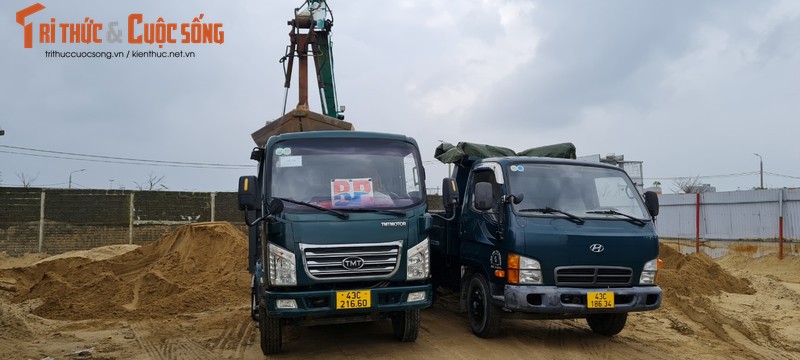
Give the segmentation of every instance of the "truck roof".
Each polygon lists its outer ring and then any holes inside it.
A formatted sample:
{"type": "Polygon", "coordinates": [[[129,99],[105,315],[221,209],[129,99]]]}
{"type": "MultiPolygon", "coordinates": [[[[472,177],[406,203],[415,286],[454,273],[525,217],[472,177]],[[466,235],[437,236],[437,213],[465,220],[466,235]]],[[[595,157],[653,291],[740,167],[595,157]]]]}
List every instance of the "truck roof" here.
{"type": "Polygon", "coordinates": [[[564,164],[588,166],[600,167],[624,171],[624,170],[616,166],[608,164],[581,160],[558,158],[543,157],[523,156],[505,156],[501,157],[479,158],[474,159],[474,164],[485,162],[496,162],[502,165],[519,162],[554,164],[564,164]]]}
{"type": "Polygon", "coordinates": [[[317,131],[305,132],[287,133],[270,137],[265,146],[266,148],[279,141],[301,139],[321,139],[325,138],[330,139],[339,139],[343,138],[348,139],[371,139],[396,140],[409,142],[417,146],[416,141],[412,138],[404,135],[384,133],[360,131],[342,131],[336,130],[334,131],[317,131]]]}

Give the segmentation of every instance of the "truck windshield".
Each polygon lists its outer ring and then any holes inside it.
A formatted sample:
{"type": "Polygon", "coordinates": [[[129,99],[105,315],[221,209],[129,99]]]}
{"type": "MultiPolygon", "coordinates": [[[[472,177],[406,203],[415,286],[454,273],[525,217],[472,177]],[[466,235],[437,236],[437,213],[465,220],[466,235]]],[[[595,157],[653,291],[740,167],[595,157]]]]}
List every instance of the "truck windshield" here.
{"type": "MultiPolygon", "coordinates": [[[[599,167],[562,164],[544,164],[523,163],[510,165],[507,170],[510,194],[524,194],[523,201],[513,206],[515,211],[550,208],[569,213],[582,218],[595,218],[646,219],[646,209],[639,193],[628,177],[621,171],[599,167]]],[[[522,215],[541,216],[558,216],[557,212],[547,212],[523,211],[522,215]]]]}
{"type": "MultiPolygon", "coordinates": [[[[313,204],[327,208],[340,210],[404,208],[420,204],[424,201],[418,150],[412,143],[397,140],[375,139],[302,139],[282,141],[271,148],[268,162],[270,178],[269,195],[313,204]]],[[[311,207],[286,202],[286,211],[318,211],[311,207]]]]}

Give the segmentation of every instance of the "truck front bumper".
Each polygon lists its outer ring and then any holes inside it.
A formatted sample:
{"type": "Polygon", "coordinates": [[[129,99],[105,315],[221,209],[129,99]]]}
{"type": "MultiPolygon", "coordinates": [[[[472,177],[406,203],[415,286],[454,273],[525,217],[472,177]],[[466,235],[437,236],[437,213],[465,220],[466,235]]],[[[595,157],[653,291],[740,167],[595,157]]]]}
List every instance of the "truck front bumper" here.
{"type": "Polygon", "coordinates": [[[493,296],[494,300],[506,309],[517,312],[545,314],[568,316],[573,315],[577,316],[601,313],[621,313],[654,310],[660,307],[662,299],[662,289],[657,286],[645,286],[621,288],[577,288],[546,286],[525,286],[505,285],[503,296],[493,296]],[[591,309],[587,307],[587,292],[614,292],[614,308],[606,309],[591,309]]]}
{"type": "Polygon", "coordinates": [[[393,312],[406,310],[426,308],[432,306],[432,285],[428,284],[414,285],[350,290],[370,290],[370,307],[357,309],[336,309],[336,298],[337,290],[322,290],[287,292],[265,291],[260,301],[265,307],[269,317],[283,318],[340,316],[345,317],[356,315],[393,312]],[[297,308],[278,308],[278,300],[293,300],[297,308]],[[416,294],[424,293],[424,299],[408,302],[409,294],[416,294]]]}

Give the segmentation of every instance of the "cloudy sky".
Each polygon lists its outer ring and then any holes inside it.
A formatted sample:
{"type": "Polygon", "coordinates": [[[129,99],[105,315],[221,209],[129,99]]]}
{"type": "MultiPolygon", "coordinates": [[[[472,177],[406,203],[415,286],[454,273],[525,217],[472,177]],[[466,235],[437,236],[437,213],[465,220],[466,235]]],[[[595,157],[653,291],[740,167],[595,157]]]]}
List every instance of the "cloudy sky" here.
{"type": "MultiPolygon", "coordinates": [[[[800,1],[602,1],[402,0],[398,1],[332,0],[336,77],[340,104],[347,106],[346,117],[359,130],[401,133],[417,138],[426,162],[429,187],[438,187],[448,168],[432,159],[438,141],[488,143],[518,150],[560,142],[574,142],[580,155],[617,153],[642,162],[646,186],[660,180],[665,192],[672,192],[677,177],[697,177],[725,192],[759,186],[759,156],[763,157],[766,187],[800,187],[800,1]]],[[[20,177],[35,178],[34,186],[67,187],[71,173],[74,188],[133,188],[157,176],[169,190],[234,191],[238,176],[253,174],[251,133],[281,114],[283,103],[283,70],[278,61],[288,43],[287,21],[300,1],[83,1],[39,0],[47,8],[25,19],[34,25],[34,48],[23,49],[23,27],[16,23],[14,14],[38,1],[0,1],[0,116],[0,168],[2,186],[21,186],[20,177]],[[98,51],[159,50],[157,45],[108,43],[96,44],[39,44],[39,23],[83,23],[86,17],[100,23],[118,21],[123,29],[130,13],[141,13],[146,23],[163,17],[166,22],[185,23],[204,13],[203,23],[223,23],[224,44],[166,44],[164,51],[195,51],[196,58],[67,59],[46,57],[45,51],[98,51]],[[120,164],[124,158],[229,166],[204,166],[168,163],[120,164]]],[[[290,90],[289,109],[297,103],[296,88],[290,90]]]]}

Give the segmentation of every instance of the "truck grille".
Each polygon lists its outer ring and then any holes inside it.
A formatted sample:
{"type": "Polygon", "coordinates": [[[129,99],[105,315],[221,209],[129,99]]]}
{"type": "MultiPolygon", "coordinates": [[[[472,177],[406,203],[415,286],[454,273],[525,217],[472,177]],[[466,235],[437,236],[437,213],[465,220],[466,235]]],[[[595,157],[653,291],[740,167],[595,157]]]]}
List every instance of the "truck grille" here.
{"type": "Polygon", "coordinates": [[[555,270],[555,284],[558,286],[588,287],[601,286],[626,286],[631,284],[632,271],[631,268],[621,267],[596,267],[574,266],[558,267],[555,270]]]}
{"type": "Polygon", "coordinates": [[[306,244],[300,244],[304,266],[308,275],[312,278],[318,280],[359,279],[381,279],[390,277],[398,270],[403,241],[382,243],[320,245],[306,244]]]}

